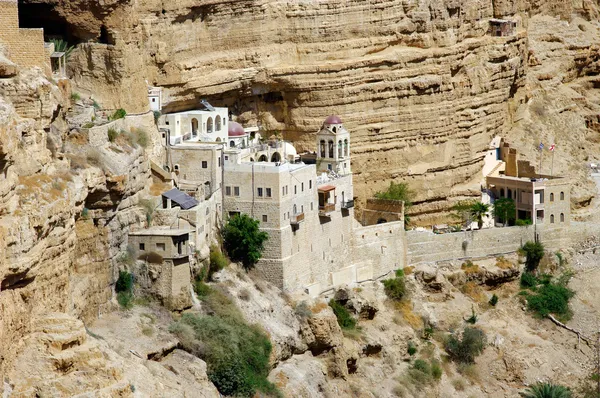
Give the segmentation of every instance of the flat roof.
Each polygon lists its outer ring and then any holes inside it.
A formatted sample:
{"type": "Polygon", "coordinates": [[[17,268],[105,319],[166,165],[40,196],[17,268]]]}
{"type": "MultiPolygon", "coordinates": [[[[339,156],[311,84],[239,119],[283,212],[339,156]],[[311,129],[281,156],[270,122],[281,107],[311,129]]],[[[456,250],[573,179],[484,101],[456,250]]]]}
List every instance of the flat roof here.
{"type": "Polygon", "coordinates": [[[165,229],[153,227],[154,228],[145,229],[134,231],[129,232],[129,236],[179,236],[195,232],[193,229],[165,229]]]}
{"type": "Polygon", "coordinates": [[[332,185],[322,185],[318,187],[318,191],[324,192],[328,192],[336,189],[336,187],[332,185]]]}
{"type": "Polygon", "coordinates": [[[502,175],[501,174],[496,176],[489,176],[485,178],[492,179],[507,180],[511,181],[522,182],[526,182],[537,183],[549,181],[557,181],[562,180],[567,183],[566,177],[556,176],[548,176],[526,177],[518,177],[502,175]]]}
{"type": "Polygon", "coordinates": [[[308,165],[304,163],[276,162],[256,162],[244,161],[239,164],[226,164],[225,168],[225,172],[252,172],[253,168],[255,173],[274,173],[291,172],[315,165],[308,165]]]}

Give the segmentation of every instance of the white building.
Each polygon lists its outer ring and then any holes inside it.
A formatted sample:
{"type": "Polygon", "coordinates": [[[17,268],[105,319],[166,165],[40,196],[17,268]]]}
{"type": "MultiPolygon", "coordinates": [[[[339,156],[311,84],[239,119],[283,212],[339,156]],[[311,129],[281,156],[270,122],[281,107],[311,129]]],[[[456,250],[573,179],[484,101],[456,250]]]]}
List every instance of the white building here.
{"type": "Polygon", "coordinates": [[[202,110],[195,110],[163,115],[159,120],[159,127],[170,130],[170,144],[175,145],[187,141],[218,142],[228,142],[228,109],[210,106],[202,110]]]}
{"type": "Polygon", "coordinates": [[[162,88],[158,87],[149,87],[148,90],[148,97],[150,109],[152,111],[158,111],[158,112],[162,111],[162,88]]]}

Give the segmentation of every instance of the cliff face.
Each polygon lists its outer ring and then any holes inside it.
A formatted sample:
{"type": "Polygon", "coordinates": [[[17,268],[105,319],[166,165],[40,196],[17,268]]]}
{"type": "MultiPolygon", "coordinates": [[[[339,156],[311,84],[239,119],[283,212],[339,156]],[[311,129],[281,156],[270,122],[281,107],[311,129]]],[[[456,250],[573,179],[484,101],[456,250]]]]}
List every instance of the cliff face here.
{"type": "Polygon", "coordinates": [[[216,104],[229,106],[240,121],[283,132],[285,138],[295,140],[301,148],[314,150],[313,136],[327,114],[339,114],[352,134],[356,193],[362,200],[394,179],[408,181],[417,193],[414,220],[431,221],[448,207],[447,199],[478,195],[483,152],[493,136],[509,132],[511,120],[507,103],[523,86],[527,72],[529,15],[544,14],[566,18],[576,13],[594,19],[597,7],[591,2],[553,0],[521,1],[492,0],[480,1],[461,0],[350,1],[289,2],[255,1],[216,1],[137,2],[115,1],[91,5],[89,1],[25,0],[21,7],[24,18],[28,10],[45,9],[48,16],[28,17],[24,20],[41,27],[49,20],[66,22],[71,40],[96,41],[80,45],[71,62],[74,84],[96,96],[106,107],[125,107],[134,112],[146,108],[145,82],[164,87],[168,104],[165,111],[191,109],[204,97],[216,104]],[[519,21],[518,34],[509,38],[493,38],[486,34],[488,18],[508,16],[519,21]]]}

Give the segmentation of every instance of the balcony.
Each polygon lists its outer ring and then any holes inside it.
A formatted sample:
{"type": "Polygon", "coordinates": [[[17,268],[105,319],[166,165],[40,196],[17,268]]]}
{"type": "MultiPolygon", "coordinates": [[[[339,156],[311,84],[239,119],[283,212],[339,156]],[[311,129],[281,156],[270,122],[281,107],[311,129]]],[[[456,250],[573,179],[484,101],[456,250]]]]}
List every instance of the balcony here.
{"type": "Polygon", "coordinates": [[[296,226],[297,226],[302,222],[303,222],[305,217],[304,213],[299,213],[290,217],[290,224],[296,226]]]}
{"type": "Polygon", "coordinates": [[[350,209],[354,207],[354,200],[349,200],[341,203],[341,208],[344,209],[350,209]]]}
{"type": "Polygon", "coordinates": [[[324,217],[331,217],[330,213],[331,213],[335,211],[335,204],[333,203],[328,203],[322,206],[319,206],[319,216],[324,217]]]}

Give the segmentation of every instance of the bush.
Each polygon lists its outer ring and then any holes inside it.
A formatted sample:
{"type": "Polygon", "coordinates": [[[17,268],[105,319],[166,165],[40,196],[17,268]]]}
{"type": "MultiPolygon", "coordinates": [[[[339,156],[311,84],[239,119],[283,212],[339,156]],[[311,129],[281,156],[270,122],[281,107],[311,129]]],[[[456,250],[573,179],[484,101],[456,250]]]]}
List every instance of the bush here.
{"type": "Polygon", "coordinates": [[[442,368],[439,362],[435,360],[432,360],[431,365],[431,373],[435,380],[440,380],[443,373],[443,372],[442,368]]]}
{"type": "Polygon", "coordinates": [[[497,295],[495,294],[494,293],[489,301],[489,304],[492,306],[496,306],[496,303],[497,305],[499,299],[497,295]]]}
{"type": "Polygon", "coordinates": [[[95,125],[96,124],[92,122],[88,122],[84,124],[83,127],[84,128],[88,129],[94,127],[95,125]]]}
{"type": "Polygon", "coordinates": [[[529,387],[528,387],[526,391],[519,394],[525,398],[571,398],[572,394],[571,390],[565,387],[560,385],[556,385],[548,383],[538,383],[534,385],[529,387]]]}
{"type": "Polygon", "coordinates": [[[530,219],[519,219],[515,221],[515,225],[518,226],[523,226],[532,225],[532,220],[530,219]]]}
{"type": "Polygon", "coordinates": [[[120,108],[121,109],[116,110],[110,118],[111,120],[115,120],[120,119],[125,117],[127,113],[126,112],[124,109],[120,108]]]}
{"type": "Polygon", "coordinates": [[[158,124],[158,121],[161,115],[161,112],[159,111],[153,111],[154,120],[155,124],[158,124]]]}
{"type": "Polygon", "coordinates": [[[259,391],[271,395],[279,395],[277,388],[266,379],[270,370],[269,358],[272,350],[272,346],[267,336],[259,327],[246,324],[242,315],[229,298],[217,289],[211,289],[205,302],[215,315],[206,316],[187,313],[176,323],[171,326],[170,331],[176,334],[185,349],[203,359],[207,364],[207,371],[209,378],[217,388],[221,394],[229,396],[252,397],[259,391]]]}
{"type": "Polygon", "coordinates": [[[417,352],[417,348],[415,344],[411,341],[408,342],[407,351],[410,356],[414,356],[417,352]]]}
{"type": "Polygon", "coordinates": [[[538,279],[531,273],[529,272],[523,272],[521,276],[520,282],[520,286],[523,288],[535,288],[539,283],[538,279]]]}
{"type": "Polygon", "coordinates": [[[199,299],[202,299],[206,297],[210,294],[211,290],[210,286],[203,282],[202,280],[196,279],[194,285],[194,290],[196,294],[199,299]]]}
{"type": "Polygon", "coordinates": [[[552,283],[550,283],[538,288],[536,294],[528,294],[527,297],[528,309],[532,311],[539,317],[546,317],[550,314],[553,314],[563,321],[567,321],[573,316],[569,307],[569,300],[574,296],[574,292],[567,287],[552,283]]]}
{"type": "Polygon", "coordinates": [[[119,271],[119,276],[116,283],[115,288],[116,292],[131,292],[133,289],[133,275],[130,273],[126,271],[119,271]]]}
{"type": "Polygon", "coordinates": [[[259,222],[246,214],[242,214],[231,217],[223,230],[224,245],[229,256],[232,260],[241,262],[245,269],[249,270],[254,267],[262,255],[264,248],[264,243],[268,238],[268,233],[259,230],[259,222]]]}
{"type": "Polygon", "coordinates": [[[86,219],[90,218],[89,217],[89,209],[85,207],[84,207],[81,213],[81,218],[86,219]]]}
{"type": "Polygon", "coordinates": [[[476,357],[482,353],[486,344],[486,338],[485,334],[481,329],[473,327],[465,327],[461,336],[456,333],[447,337],[445,344],[445,348],[452,360],[461,363],[474,363],[476,357]]]}
{"type": "Polygon", "coordinates": [[[329,305],[332,309],[337,319],[339,326],[343,329],[347,330],[351,330],[356,328],[356,321],[351,315],[346,308],[335,300],[331,299],[329,302],[329,305]]]}
{"type": "Polygon", "coordinates": [[[123,291],[124,292],[119,292],[117,295],[117,300],[120,306],[124,309],[129,309],[133,307],[133,300],[134,298],[132,293],[123,291]]]}
{"type": "Polygon", "coordinates": [[[210,250],[210,255],[209,260],[210,258],[209,270],[208,275],[209,279],[212,279],[212,275],[226,267],[228,264],[227,258],[223,254],[216,245],[211,245],[210,250]]]}
{"type": "Polygon", "coordinates": [[[304,319],[311,318],[313,314],[306,301],[302,301],[295,306],[294,311],[297,316],[302,319],[304,319]]]}
{"type": "Polygon", "coordinates": [[[395,274],[396,276],[391,279],[381,280],[384,286],[384,290],[389,299],[396,300],[400,300],[404,297],[406,288],[405,287],[404,277],[404,273],[402,269],[398,269],[395,274]]]}
{"type": "Polygon", "coordinates": [[[119,133],[118,131],[113,128],[109,128],[107,134],[108,134],[108,138],[110,142],[114,142],[114,140],[118,137],[119,133]]]}
{"type": "Polygon", "coordinates": [[[467,323],[471,324],[475,324],[477,322],[478,318],[475,312],[473,306],[472,309],[472,313],[470,317],[465,320],[467,323]]]}
{"type": "Polygon", "coordinates": [[[540,262],[544,255],[544,248],[542,243],[538,242],[527,241],[521,249],[526,257],[526,270],[530,272],[534,272],[538,267],[540,262]]]}
{"type": "Polygon", "coordinates": [[[149,139],[148,135],[146,131],[142,129],[136,129],[135,133],[136,139],[136,143],[143,148],[147,148],[149,144],[149,139]]]}
{"type": "Polygon", "coordinates": [[[81,99],[81,95],[80,94],[76,92],[72,92],[72,93],[70,97],[72,101],[79,101],[81,99]]]}

